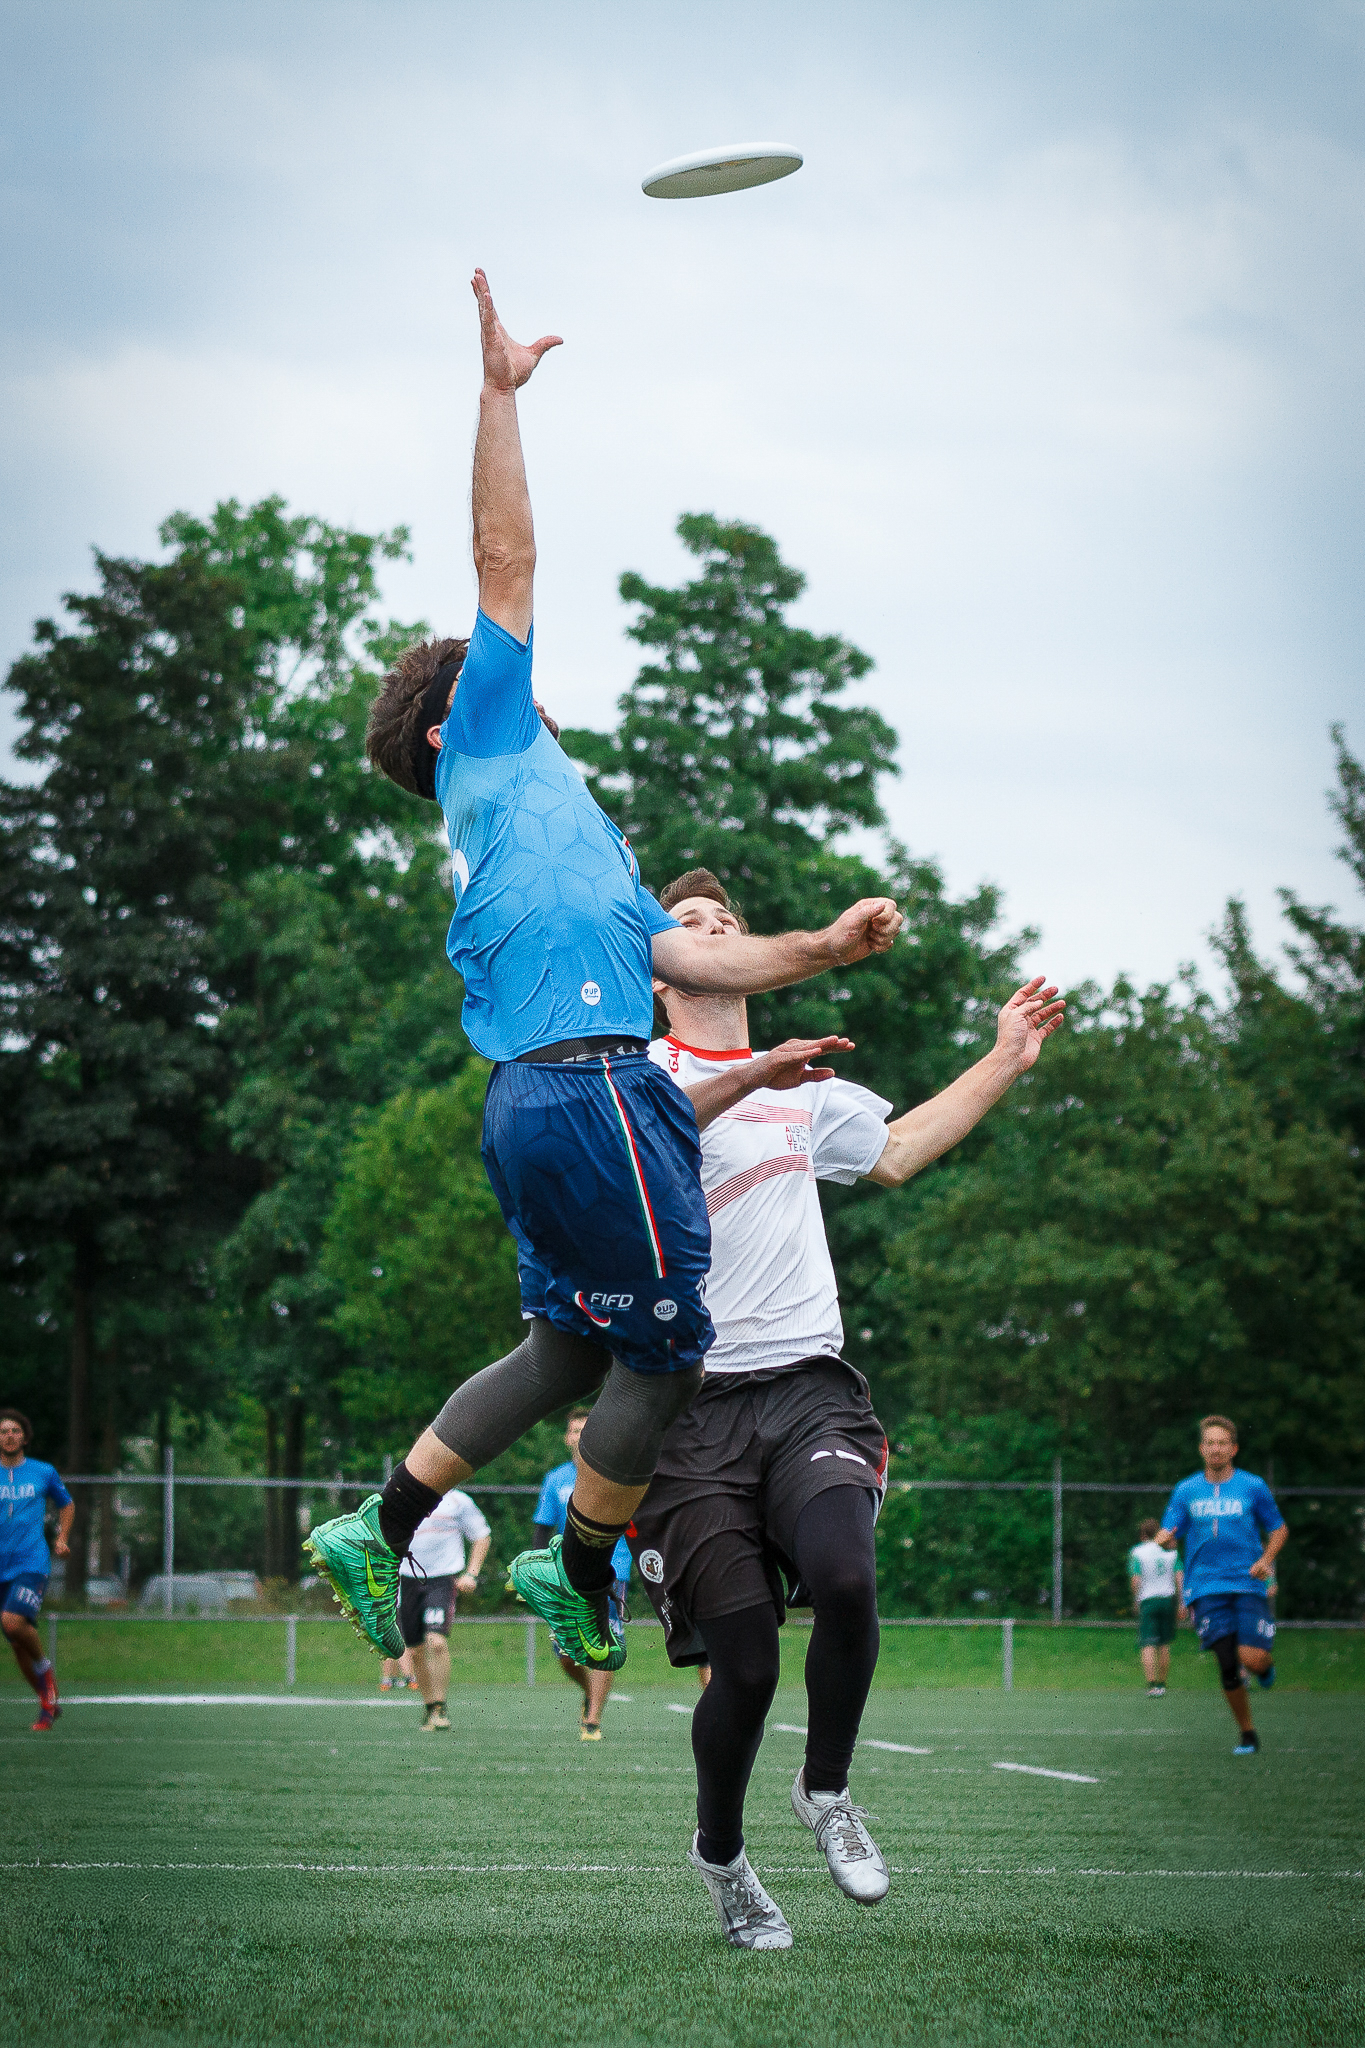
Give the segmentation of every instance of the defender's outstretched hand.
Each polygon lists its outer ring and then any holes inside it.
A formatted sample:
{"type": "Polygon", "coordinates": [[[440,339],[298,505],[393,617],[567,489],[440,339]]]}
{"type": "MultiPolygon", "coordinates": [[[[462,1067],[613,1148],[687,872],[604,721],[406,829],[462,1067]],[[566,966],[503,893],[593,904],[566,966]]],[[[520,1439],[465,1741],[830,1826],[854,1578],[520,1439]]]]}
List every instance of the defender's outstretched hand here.
{"type": "Polygon", "coordinates": [[[691,1101],[700,1131],[757,1088],[768,1088],[779,1091],[793,1089],[809,1082],[823,1082],[834,1078],[834,1069],[809,1064],[811,1060],[829,1052],[853,1049],[853,1042],[834,1035],[815,1040],[790,1040],[745,1062],[736,1061],[727,1070],[687,1084],[684,1090],[691,1101]]]}
{"type": "Polygon", "coordinates": [[[514,392],[528,380],[544,354],[553,347],[562,345],[562,337],[555,335],[544,336],[530,345],[520,344],[511,339],[497,316],[486,276],[481,268],[475,270],[472,285],[479,309],[485,383],[500,391],[514,392]]]}
{"type": "Polygon", "coordinates": [[[822,1082],[834,1077],[834,1069],[809,1063],[831,1053],[853,1049],[853,1042],[837,1035],[814,1040],[789,1040],[763,1054],[756,1055],[748,1064],[750,1087],[765,1087],[779,1091],[792,1089],[810,1082],[822,1082]]]}
{"type": "Polygon", "coordinates": [[[1021,1071],[1027,1071],[1037,1059],[1044,1040],[1061,1024],[1066,1005],[1064,1000],[1053,1000],[1058,997],[1057,986],[1043,986],[1045,977],[1039,975],[1016,991],[999,1013],[997,1049],[1011,1058],[1021,1071]]]}
{"type": "Polygon", "coordinates": [[[843,965],[851,964],[872,954],[888,951],[905,921],[893,900],[888,898],[860,899],[843,913],[826,932],[832,964],[843,965]]]}

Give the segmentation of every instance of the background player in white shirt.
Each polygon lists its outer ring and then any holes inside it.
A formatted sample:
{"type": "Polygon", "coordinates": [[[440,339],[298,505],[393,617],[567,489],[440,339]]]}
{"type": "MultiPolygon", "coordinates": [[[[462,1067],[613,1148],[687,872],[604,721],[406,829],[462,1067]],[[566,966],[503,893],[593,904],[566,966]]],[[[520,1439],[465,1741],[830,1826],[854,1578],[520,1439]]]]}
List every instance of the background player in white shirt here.
{"type": "MultiPolygon", "coordinates": [[[[778,1628],[788,1600],[815,1608],[805,1673],[808,1696],[807,1758],[791,1792],[795,1814],[814,1831],[836,1883],[855,1900],[876,1901],[889,1886],[886,1865],[848,1794],[848,1770],[878,1651],[874,1526],[885,1483],[887,1444],[862,1375],[842,1359],[843,1331],[816,1181],[867,1178],[896,1187],[957,1143],[1034,1061],[1065,1007],[1039,978],[1020,989],[1000,1013],[997,1047],[939,1095],[886,1126],[891,1103],[808,1062],[847,1045],[847,1040],[795,1041],[764,1055],[751,1052],[744,999],[688,995],[656,983],[672,1030],[650,1053],[691,1096],[702,1135],[702,1180],[713,1235],[706,1299],[716,1332],[698,1397],[666,1433],[655,1478],[627,1534],[675,1664],[710,1662],[713,1676],[693,1715],[699,1826],[689,1858],[706,1882],[727,1940],[749,1948],[789,1947],[792,1932],[743,1855],[742,1804],[779,1674],[778,1628]]],[[[695,869],[665,888],[659,900],[684,928],[718,941],[745,930],[715,875],[695,869]]]]}
{"type": "Polygon", "coordinates": [[[473,1594],[491,1542],[490,1525],[473,1500],[463,1491],[453,1488],[442,1497],[432,1514],[421,1522],[400,1567],[399,1623],[413,1662],[425,1710],[423,1732],[450,1728],[446,1707],[450,1669],[449,1635],[459,1593],[473,1594]]]}
{"type": "Polygon", "coordinates": [[[1183,1603],[1183,1574],[1177,1554],[1155,1542],[1160,1524],[1154,1517],[1139,1524],[1139,1542],[1128,1553],[1128,1568],[1134,1608],[1139,1620],[1139,1643],[1142,1668],[1150,1697],[1164,1697],[1170,1661],[1170,1648],[1178,1621],[1186,1618],[1183,1603]]]}

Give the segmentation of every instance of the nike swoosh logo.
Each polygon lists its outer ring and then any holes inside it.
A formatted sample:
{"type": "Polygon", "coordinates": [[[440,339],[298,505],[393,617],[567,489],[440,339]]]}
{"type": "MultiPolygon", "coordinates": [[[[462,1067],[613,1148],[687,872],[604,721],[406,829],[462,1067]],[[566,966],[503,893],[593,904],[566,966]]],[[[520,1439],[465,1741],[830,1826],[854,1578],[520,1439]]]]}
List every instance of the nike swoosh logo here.
{"type": "Polygon", "coordinates": [[[376,1580],[372,1560],[366,1552],[366,1574],[368,1589],[373,1598],[380,1600],[384,1598],[386,1589],[376,1580]]]}

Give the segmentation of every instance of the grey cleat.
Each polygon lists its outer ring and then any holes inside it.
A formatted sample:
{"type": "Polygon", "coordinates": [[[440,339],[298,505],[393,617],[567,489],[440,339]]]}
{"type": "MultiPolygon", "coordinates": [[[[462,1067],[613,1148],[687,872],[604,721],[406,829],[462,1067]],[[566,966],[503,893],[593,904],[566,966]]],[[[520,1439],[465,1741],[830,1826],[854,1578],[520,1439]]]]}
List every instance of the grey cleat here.
{"type": "Polygon", "coordinates": [[[814,1832],[837,1887],[859,1903],[874,1903],[884,1898],[889,1888],[889,1874],[885,1860],[864,1824],[866,1810],[852,1804],[847,1790],[840,1793],[817,1792],[808,1794],[804,1789],[804,1769],[796,1776],[790,1798],[797,1818],[814,1832]]]}
{"type": "Polygon", "coordinates": [[[762,1886],[743,1851],[729,1865],[715,1865],[702,1860],[697,1851],[698,1837],[695,1833],[688,1860],[701,1876],[711,1896],[722,1932],[731,1945],[754,1950],[786,1950],[792,1946],[792,1931],[779,1907],[762,1886]]]}

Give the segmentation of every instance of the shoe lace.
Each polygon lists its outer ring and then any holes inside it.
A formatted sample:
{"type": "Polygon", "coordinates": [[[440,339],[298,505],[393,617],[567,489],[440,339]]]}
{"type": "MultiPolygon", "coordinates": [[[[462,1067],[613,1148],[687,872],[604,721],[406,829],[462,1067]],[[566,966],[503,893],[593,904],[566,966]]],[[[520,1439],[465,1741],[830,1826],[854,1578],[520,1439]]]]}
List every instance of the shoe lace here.
{"type": "Polygon", "coordinates": [[[826,1837],[834,1836],[841,1854],[849,1860],[868,1859],[873,1853],[869,1835],[861,1823],[869,1817],[868,1810],[842,1800],[828,1807],[815,1826],[816,1838],[823,1850],[826,1846],[826,1837]]]}
{"type": "Polygon", "coordinates": [[[726,1876],[723,1880],[727,1909],[740,1925],[766,1924],[770,1916],[770,1909],[751,1870],[744,1868],[740,1872],[726,1876]]]}

